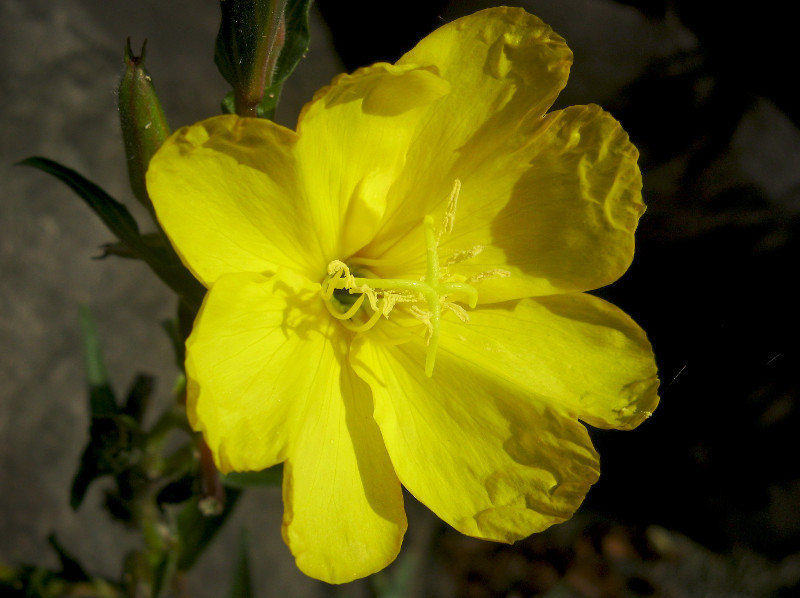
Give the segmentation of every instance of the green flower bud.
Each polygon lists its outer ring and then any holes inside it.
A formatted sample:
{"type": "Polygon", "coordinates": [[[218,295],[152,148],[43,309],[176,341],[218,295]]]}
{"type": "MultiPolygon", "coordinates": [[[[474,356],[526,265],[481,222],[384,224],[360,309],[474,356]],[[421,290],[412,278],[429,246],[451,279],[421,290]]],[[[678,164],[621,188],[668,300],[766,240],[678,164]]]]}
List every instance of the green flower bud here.
{"type": "Polygon", "coordinates": [[[222,15],[221,23],[215,46],[215,62],[221,74],[232,87],[235,111],[242,116],[257,116],[257,108],[263,99],[265,88],[272,84],[277,62],[286,38],[286,28],[285,15],[287,0],[222,0],[220,4],[222,15]]]}
{"type": "Polygon", "coordinates": [[[121,124],[131,187],[137,199],[152,212],[152,207],[146,190],[145,175],[151,158],[170,133],[166,119],[151,79],[144,67],[146,47],[146,40],[143,44],[140,57],[133,55],[128,38],[124,57],[126,68],[119,87],[118,100],[121,124]]]}

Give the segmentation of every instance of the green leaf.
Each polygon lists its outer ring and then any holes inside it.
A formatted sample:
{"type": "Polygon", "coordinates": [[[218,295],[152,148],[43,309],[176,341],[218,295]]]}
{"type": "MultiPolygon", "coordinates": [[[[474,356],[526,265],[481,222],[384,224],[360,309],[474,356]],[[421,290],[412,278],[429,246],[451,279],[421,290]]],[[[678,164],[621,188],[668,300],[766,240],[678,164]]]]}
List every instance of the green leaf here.
{"type": "Polygon", "coordinates": [[[155,385],[155,378],[149,375],[138,373],[128,392],[122,411],[123,414],[128,416],[138,423],[142,423],[141,422],[151,398],[155,385]]]}
{"type": "Polygon", "coordinates": [[[156,496],[156,503],[160,506],[167,504],[178,504],[190,499],[194,493],[197,480],[195,474],[189,474],[167,484],[160,490],[156,496]]]}
{"type": "MultiPolygon", "coordinates": [[[[282,85],[308,51],[310,39],[309,18],[309,12],[312,0],[288,0],[285,11],[286,35],[284,46],[279,56],[270,89],[282,85]]],[[[265,97],[270,91],[268,89],[265,97]]]]}
{"type": "Polygon", "coordinates": [[[414,594],[414,583],[418,576],[419,567],[423,560],[423,550],[411,548],[405,548],[399,555],[395,562],[388,568],[378,572],[370,578],[374,596],[378,598],[408,598],[414,594]]]}
{"type": "Polygon", "coordinates": [[[75,557],[65,550],[53,533],[47,537],[48,542],[58,556],[61,566],[61,573],[60,577],[67,581],[75,582],[80,581],[87,581],[91,579],[85,570],[75,557]]]}
{"type": "Polygon", "coordinates": [[[140,248],[143,244],[137,223],[124,205],[116,201],[101,188],[74,171],[54,161],[41,157],[34,156],[21,161],[18,165],[29,166],[46,172],[57,178],[67,185],[87,203],[113,233],[138,256],[140,248]]]}
{"type": "Polygon", "coordinates": [[[74,171],[54,161],[41,157],[30,157],[17,164],[32,167],[48,173],[60,180],[78,194],[127,248],[138,258],[144,260],[161,279],[180,296],[185,303],[195,312],[199,309],[206,290],[183,265],[171,246],[165,240],[161,243],[154,243],[141,235],[137,223],[124,205],[116,201],[101,188],[74,171]]]}
{"type": "Polygon", "coordinates": [[[196,496],[187,502],[177,517],[177,523],[179,546],[178,568],[182,571],[189,570],[216,535],[232,513],[242,491],[226,487],[224,504],[222,512],[217,515],[207,516],[202,513],[200,507],[200,497],[196,496]]]}
{"type": "Polygon", "coordinates": [[[177,571],[177,554],[175,550],[170,550],[162,554],[162,557],[155,567],[153,573],[153,579],[152,598],[160,598],[163,594],[171,595],[168,591],[169,581],[174,579],[177,571]]]}
{"type": "MultiPolygon", "coordinates": [[[[100,246],[103,253],[94,259],[104,259],[110,256],[132,259],[139,259],[139,256],[132,252],[130,248],[125,244],[121,242],[110,242],[100,246]]],[[[159,251],[165,248],[168,243],[163,233],[159,232],[145,233],[140,235],[143,242],[151,251],[159,251]]]]}
{"type": "Polygon", "coordinates": [[[283,470],[282,463],[264,470],[255,472],[233,472],[220,476],[222,483],[231,488],[244,489],[248,487],[273,486],[282,484],[282,476],[283,470]]]}
{"type": "Polygon", "coordinates": [[[79,317],[83,335],[87,379],[90,392],[90,413],[92,417],[113,415],[117,413],[118,409],[115,397],[110,385],[102,354],[99,338],[94,321],[88,308],[82,305],[79,309],[79,317]]]}
{"type": "Polygon", "coordinates": [[[252,580],[249,562],[249,543],[246,531],[243,529],[240,533],[240,537],[236,561],[229,598],[253,598],[254,594],[252,586],[252,580]]]}
{"type": "Polygon", "coordinates": [[[70,506],[76,510],[82,502],[90,484],[98,478],[112,474],[118,474],[131,468],[142,458],[142,435],[135,421],[123,415],[92,417],[90,428],[90,438],[83,452],[78,470],[73,480],[70,496],[70,506]]]}
{"type": "MultiPolygon", "coordinates": [[[[91,482],[102,476],[122,471],[131,466],[140,455],[141,433],[133,413],[127,411],[137,412],[142,406],[135,403],[143,400],[142,393],[149,393],[146,377],[140,377],[129,394],[125,409],[121,412],[117,404],[104,363],[97,330],[88,308],[81,306],[79,315],[84,338],[87,377],[89,386],[90,418],[89,440],[82,454],[78,469],[73,479],[70,494],[70,505],[74,510],[80,506],[91,482]]],[[[148,384],[152,388],[152,378],[148,384]]]]}

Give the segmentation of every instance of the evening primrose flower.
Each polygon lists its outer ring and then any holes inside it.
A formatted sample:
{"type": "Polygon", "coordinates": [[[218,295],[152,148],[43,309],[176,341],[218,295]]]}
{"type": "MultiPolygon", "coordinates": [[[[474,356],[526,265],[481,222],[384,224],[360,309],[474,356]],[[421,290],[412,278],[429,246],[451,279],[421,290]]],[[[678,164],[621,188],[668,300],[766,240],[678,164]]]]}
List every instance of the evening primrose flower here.
{"type": "Polygon", "coordinates": [[[624,312],[586,292],[615,281],[631,264],[636,224],[643,210],[638,154],[619,124],[597,106],[578,106],[546,113],[567,79],[572,55],[565,42],[540,20],[520,9],[494,8],[451,22],[429,35],[395,64],[377,64],[337,78],[304,107],[295,132],[269,121],[221,115],[180,130],[165,143],[151,162],[147,185],[160,222],[186,265],[209,290],[187,343],[188,413],[192,427],[202,432],[221,472],[259,470],[284,462],[284,538],[304,573],[331,583],[345,582],[382,569],[397,556],[406,527],[401,485],[451,526],[470,536],[509,543],[571,517],[598,476],[598,458],[582,422],[602,428],[631,429],[648,417],[658,403],[655,360],[645,334],[624,312]]]}

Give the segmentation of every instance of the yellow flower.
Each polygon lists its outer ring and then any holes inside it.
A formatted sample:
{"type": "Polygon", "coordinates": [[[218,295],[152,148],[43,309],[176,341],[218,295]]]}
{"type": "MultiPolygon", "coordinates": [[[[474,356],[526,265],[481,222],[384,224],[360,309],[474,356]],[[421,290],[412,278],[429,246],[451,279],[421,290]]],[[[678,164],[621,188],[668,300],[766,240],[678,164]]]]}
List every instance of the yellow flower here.
{"type": "Polygon", "coordinates": [[[221,471],[260,470],[284,461],[284,538],[304,573],[332,583],[345,582],[380,570],[397,556],[406,526],[401,485],[458,531],[481,538],[509,543],[571,517],[599,475],[598,458],[582,422],[602,428],[632,429],[650,415],[658,401],[655,361],[644,333],[624,312],[585,292],[615,281],[632,262],[634,231],[643,209],[637,151],[617,122],[597,106],[578,106],[545,114],[567,80],[572,54],[563,40],[537,18],[519,9],[494,8],[448,23],[424,39],[394,65],[377,64],[337,78],[304,107],[295,132],[265,120],[220,116],[177,131],[151,161],[147,185],[160,222],[187,266],[209,290],[187,345],[188,411],[192,426],[203,433],[221,471]]]}

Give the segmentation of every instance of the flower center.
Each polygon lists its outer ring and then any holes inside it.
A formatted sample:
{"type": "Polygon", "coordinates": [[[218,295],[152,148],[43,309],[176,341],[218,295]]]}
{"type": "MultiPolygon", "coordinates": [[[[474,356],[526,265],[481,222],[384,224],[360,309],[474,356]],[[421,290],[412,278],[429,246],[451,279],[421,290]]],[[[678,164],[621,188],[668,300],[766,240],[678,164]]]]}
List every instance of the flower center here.
{"type": "MultiPolygon", "coordinates": [[[[408,312],[425,325],[428,330],[425,372],[428,377],[432,376],[439,336],[443,307],[455,312],[461,319],[466,320],[467,316],[463,308],[448,300],[448,296],[456,294],[465,296],[470,307],[475,308],[478,297],[476,288],[468,283],[443,280],[443,271],[439,264],[438,247],[439,235],[435,232],[433,216],[427,215],[424,221],[424,228],[426,251],[426,274],[423,280],[397,279],[384,279],[358,275],[360,271],[351,268],[344,262],[335,259],[328,266],[328,274],[322,284],[322,294],[328,311],[346,327],[355,332],[363,332],[373,328],[382,315],[387,318],[398,303],[409,304],[408,312]]],[[[456,180],[443,228],[445,233],[451,230],[460,182],[456,180]]]]}

